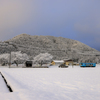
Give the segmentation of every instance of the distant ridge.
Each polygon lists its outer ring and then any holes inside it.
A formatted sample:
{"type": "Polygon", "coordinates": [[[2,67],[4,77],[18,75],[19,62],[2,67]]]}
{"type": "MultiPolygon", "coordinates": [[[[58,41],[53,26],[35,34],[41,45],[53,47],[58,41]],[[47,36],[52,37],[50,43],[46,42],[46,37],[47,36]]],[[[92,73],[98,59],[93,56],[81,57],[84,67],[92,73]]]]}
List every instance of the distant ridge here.
{"type": "Polygon", "coordinates": [[[30,60],[31,59],[40,53],[45,53],[47,52],[54,56],[54,59],[63,59],[70,58],[74,60],[74,61],[81,62],[93,62],[100,63],[100,52],[82,43],[78,41],[66,38],[61,37],[45,36],[33,36],[26,34],[21,34],[17,36],[16,36],[13,38],[4,42],[0,42],[0,54],[5,53],[9,53],[11,51],[23,51],[21,52],[26,53],[30,56],[30,60]]]}

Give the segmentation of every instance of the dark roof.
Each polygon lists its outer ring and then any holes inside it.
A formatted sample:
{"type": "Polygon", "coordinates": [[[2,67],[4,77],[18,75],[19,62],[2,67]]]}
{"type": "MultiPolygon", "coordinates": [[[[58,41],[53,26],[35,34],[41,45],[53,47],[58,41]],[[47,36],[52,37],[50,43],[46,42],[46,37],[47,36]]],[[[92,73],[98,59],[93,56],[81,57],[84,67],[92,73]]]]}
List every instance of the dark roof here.
{"type": "Polygon", "coordinates": [[[64,59],[64,62],[69,61],[74,61],[71,59],[64,59]]]}

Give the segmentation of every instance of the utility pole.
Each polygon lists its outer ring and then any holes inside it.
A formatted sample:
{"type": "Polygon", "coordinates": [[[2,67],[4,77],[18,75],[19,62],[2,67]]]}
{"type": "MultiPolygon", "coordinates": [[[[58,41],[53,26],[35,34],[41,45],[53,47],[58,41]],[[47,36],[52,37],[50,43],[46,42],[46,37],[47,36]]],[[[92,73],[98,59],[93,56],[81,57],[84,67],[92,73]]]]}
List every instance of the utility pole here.
{"type": "Polygon", "coordinates": [[[71,47],[72,57],[72,69],[73,67],[73,51],[71,47]]]}
{"type": "Polygon", "coordinates": [[[11,52],[10,50],[9,62],[9,69],[11,65],[11,52]]]}

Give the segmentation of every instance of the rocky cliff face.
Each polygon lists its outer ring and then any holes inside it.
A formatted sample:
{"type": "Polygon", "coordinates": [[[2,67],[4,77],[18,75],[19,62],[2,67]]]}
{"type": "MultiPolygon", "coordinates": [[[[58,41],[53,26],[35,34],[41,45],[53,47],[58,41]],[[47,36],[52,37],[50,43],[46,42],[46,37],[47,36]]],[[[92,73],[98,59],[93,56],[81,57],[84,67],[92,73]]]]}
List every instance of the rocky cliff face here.
{"type": "Polygon", "coordinates": [[[49,54],[53,55],[54,59],[63,59],[70,58],[78,62],[93,62],[100,63],[100,52],[82,43],[78,41],[65,38],[60,37],[46,36],[33,36],[25,34],[20,34],[22,35],[19,35],[7,41],[1,42],[0,43],[0,54],[5,53],[9,53],[11,51],[23,51],[21,52],[26,53],[30,56],[30,60],[31,59],[40,53],[51,53],[49,54]]]}

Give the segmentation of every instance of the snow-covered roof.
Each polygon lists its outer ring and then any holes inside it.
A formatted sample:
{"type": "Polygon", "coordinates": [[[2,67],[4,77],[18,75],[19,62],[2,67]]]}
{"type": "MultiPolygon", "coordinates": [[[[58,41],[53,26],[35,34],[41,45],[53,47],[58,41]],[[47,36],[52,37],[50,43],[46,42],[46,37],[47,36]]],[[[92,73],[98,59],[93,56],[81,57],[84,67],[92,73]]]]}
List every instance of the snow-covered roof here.
{"type": "Polygon", "coordinates": [[[64,61],[72,61],[72,59],[68,58],[70,59],[64,59],[64,61]]]}
{"type": "Polygon", "coordinates": [[[62,60],[52,60],[55,62],[65,62],[62,60]]]}

